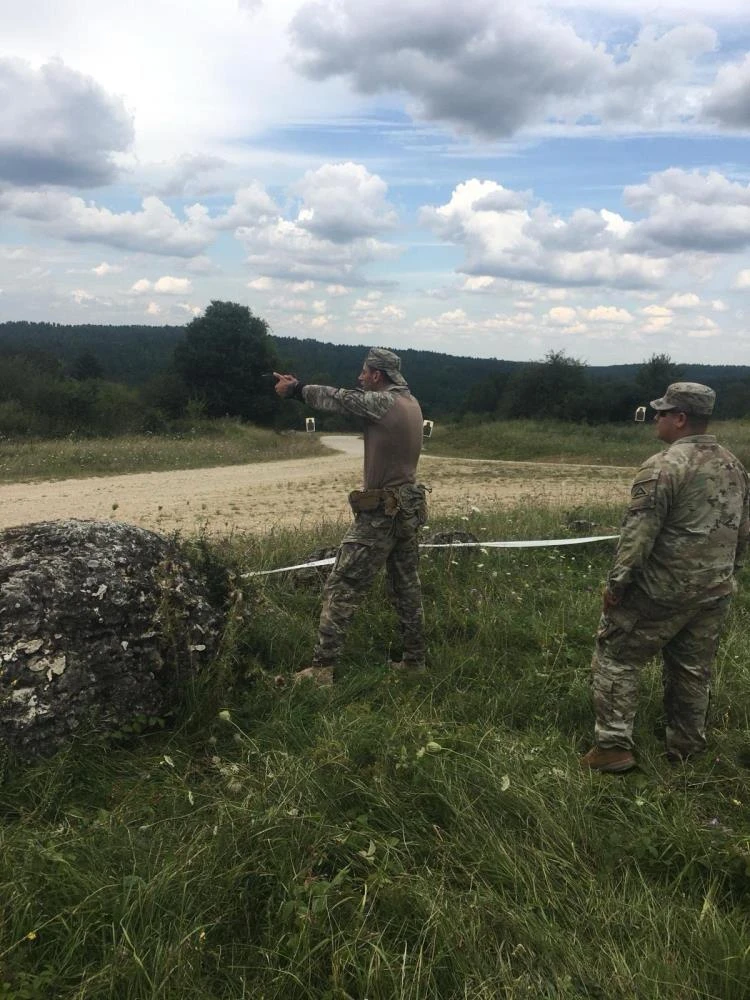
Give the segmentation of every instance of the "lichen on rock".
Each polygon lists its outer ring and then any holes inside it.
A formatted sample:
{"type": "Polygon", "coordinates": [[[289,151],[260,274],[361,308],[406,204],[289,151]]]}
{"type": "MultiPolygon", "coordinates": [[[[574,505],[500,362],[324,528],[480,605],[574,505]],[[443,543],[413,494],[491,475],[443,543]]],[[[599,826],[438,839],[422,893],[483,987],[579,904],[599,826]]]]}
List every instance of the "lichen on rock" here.
{"type": "Polygon", "coordinates": [[[222,615],[211,603],[205,584],[183,557],[176,542],[136,526],[115,522],[65,520],[20,526],[0,532],[0,740],[21,760],[49,754],[65,746],[76,732],[118,732],[138,717],[162,718],[175,708],[187,680],[211,661],[218,642],[222,615]]]}

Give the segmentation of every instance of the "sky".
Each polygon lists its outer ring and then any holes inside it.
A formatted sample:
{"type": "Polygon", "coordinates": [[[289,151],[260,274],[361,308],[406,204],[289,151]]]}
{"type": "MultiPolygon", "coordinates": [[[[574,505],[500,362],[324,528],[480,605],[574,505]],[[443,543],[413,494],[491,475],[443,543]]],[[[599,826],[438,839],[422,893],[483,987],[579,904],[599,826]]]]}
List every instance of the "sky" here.
{"type": "Polygon", "coordinates": [[[750,364],[750,19],[745,0],[526,2],[488,0],[147,0],[27,0],[5,6],[0,44],[0,319],[105,324],[185,324],[215,299],[245,303],[279,335],[525,361],[559,351],[592,365],[639,362],[666,353],[676,362],[750,364]]]}

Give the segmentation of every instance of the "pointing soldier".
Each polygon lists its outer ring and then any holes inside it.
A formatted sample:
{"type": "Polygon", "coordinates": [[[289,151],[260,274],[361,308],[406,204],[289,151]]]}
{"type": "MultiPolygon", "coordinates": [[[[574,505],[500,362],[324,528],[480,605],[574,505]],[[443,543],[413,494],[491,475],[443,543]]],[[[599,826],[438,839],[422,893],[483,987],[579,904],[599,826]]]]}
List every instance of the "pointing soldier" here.
{"type": "Polygon", "coordinates": [[[333,568],[325,586],[318,635],[311,666],[297,672],[295,679],[310,679],[323,687],[333,683],[333,668],[339,658],[347,629],[356,610],[381,567],[385,566],[388,595],[398,614],[403,643],[403,660],[392,666],[417,673],[425,669],[424,622],[418,564],[418,529],[426,520],[426,488],[416,483],[416,470],[422,444],[423,422],[421,409],[402,375],[399,355],[383,348],[372,348],[365,357],[357,390],[306,384],[291,375],[277,374],[276,393],[283,398],[295,398],[316,409],[360,417],[364,423],[364,487],[348,496],[356,521],[343,538],[333,568]]]}
{"type": "Polygon", "coordinates": [[[580,759],[583,766],[596,771],[621,772],[635,767],[632,731],[636,711],[639,668],[655,654],[662,652],[667,758],[676,762],[705,750],[711,669],[734,587],[734,577],[744,553],[750,531],[747,473],[739,461],[706,432],[715,399],[715,391],[699,383],[680,382],[669,385],[664,396],[650,403],[656,411],[656,436],[669,447],[648,459],[635,476],[614,562],[608,575],[592,664],[592,681],[595,716],[595,746],[580,759]]]}

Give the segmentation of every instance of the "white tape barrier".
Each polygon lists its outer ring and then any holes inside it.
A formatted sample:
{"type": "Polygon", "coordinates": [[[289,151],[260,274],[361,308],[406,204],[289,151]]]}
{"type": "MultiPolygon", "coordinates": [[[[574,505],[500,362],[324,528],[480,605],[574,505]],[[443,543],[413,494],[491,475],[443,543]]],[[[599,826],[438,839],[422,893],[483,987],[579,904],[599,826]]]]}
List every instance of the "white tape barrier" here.
{"type": "MultiPolygon", "coordinates": [[[[576,545],[618,539],[619,534],[603,536],[592,536],[579,538],[509,541],[434,543],[420,543],[420,549],[457,548],[522,548],[564,546],[576,545]]],[[[333,565],[336,557],[331,557],[310,562],[264,571],[253,571],[242,574],[243,578],[274,574],[318,567],[333,565]]]]}

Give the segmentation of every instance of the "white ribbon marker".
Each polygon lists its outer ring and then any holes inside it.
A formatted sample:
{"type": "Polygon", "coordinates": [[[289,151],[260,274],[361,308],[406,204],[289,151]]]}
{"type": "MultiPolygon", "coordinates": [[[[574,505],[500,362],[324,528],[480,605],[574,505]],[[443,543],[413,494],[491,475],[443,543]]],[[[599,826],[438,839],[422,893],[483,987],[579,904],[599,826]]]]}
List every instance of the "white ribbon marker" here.
{"type": "MultiPolygon", "coordinates": [[[[457,548],[520,548],[566,546],[618,539],[620,535],[609,535],[605,536],[592,536],[580,538],[509,541],[435,543],[420,543],[420,549],[457,548]]],[[[274,574],[333,565],[336,557],[331,557],[310,562],[264,571],[253,571],[241,574],[243,578],[274,574]]]]}

